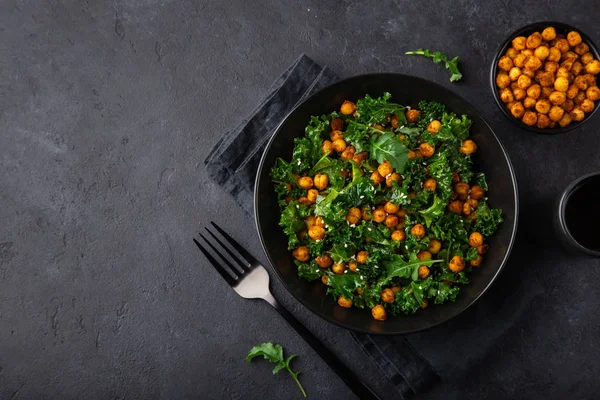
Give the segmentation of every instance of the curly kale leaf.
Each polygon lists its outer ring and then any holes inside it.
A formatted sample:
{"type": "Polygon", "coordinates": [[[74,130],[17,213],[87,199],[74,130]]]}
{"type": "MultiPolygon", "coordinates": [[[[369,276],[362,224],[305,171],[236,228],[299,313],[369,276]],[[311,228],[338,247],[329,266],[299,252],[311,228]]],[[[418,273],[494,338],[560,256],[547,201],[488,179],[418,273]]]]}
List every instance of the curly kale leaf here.
{"type": "Polygon", "coordinates": [[[310,215],[310,208],[305,205],[301,204],[296,201],[291,201],[282,211],[279,225],[283,228],[284,233],[288,236],[288,249],[292,249],[298,246],[300,243],[297,233],[304,229],[306,226],[304,218],[310,215]]]}
{"type": "Polygon", "coordinates": [[[485,190],[488,190],[488,185],[485,176],[485,174],[480,172],[475,174],[474,175],[472,179],[473,183],[476,185],[478,185],[485,190]]]}
{"type": "Polygon", "coordinates": [[[309,281],[313,281],[320,278],[323,270],[317,265],[315,261],[303,263],[297,260],[293,260],[298,267],[298,273],[299,277],[309,281]]]}
{"type": "Polygon", "coordinates": [[[425,220],[427,228],[431,227],[431,222],[443,215],[446,207],[446,203],[442,199],[437,196],[434,196],[434,201],[432,205],[428,208],[424,210],[419,211],[423,216],[425,220]]]}
{"type": "Polygon", "coordinates": [[[468,235],[463,218],[453,213],[445,213],[444,215],[433,223],[430,228],[432,236],[439,240],[448,240],[453,241],[468,242],[468,235]]]}
{"type": "Polygon", "coordinates": [[[436,191],[444,202],[447,202],[452,192],[452,171],[449,166],[446,153],[441,153],[435,157],[429,166],[429,173],[432,178],[436,180],[437,186],[436,191]]]}
{"type": "Polygon", "coordinates": [[[418,104],[418,108],[421,112],[418,120],[417,125],[421,130],[425,130],[427,126],[431,121],[436,120],[441,120],[446,110],[445,105],[435,101],[422,101],[418,104]]]}
{"type": "Polygon", "coordinates": [[[373,98],[367,95],[362,99],[358,100],[356,105],[357,121],[364,124],[373,124],[386,122],[388,114],[394,114],[398,116],[401,125],[406,124],[405,112],[406,107],[402,105],[387,101],[391,98],[391,94],[386,92],[380,98],[373,98]]]}
{"type": "Polygon", "coordinates": [[[488,237],[492,235],[496,231],[499,224],[503,222],[502,213],[501,209],[490,209],[485,200],[480,202],[476,212],[477,217],[474,225],[473,230],[481,233],[483,236],[488,237]]]}

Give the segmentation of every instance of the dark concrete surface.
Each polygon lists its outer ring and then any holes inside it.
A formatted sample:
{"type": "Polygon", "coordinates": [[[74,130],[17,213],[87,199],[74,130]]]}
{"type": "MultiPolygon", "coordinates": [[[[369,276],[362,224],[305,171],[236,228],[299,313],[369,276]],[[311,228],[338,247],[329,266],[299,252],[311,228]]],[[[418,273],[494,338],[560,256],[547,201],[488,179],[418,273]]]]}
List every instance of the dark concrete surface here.
{"type": "MultiPolygon", "coordinates": [[[[262,399],[300,398],[297,388],[283,372],[273,377],[266,362],[245,363],[244,356],[253,344],[273,340],[299,356],[295,363],[311,399],[348,399],[352,394],[318,357],[266,303],[242,300],[211,269],[192,244],[191,236],[213,218],[262,259],[252,221],[206,176],[202,162],[217,139],[253,109],[267,87],[302,51],[344,76],[367,72],[394,71],[422,76],[451,88],[477,105],[504,142],[515,165],[521,196],[522,210],[520,238],[508,267],[513,273],[523,269],[539,278],[545,293],[534,305],[540,311],[509,330],[462,379],[440,386],[418,397],[437,399],[522,398],[597,398],[600,370],[598,260],[564,256],[545,225],[550,216],[549,202],[569,181],[586,172],[600,169],[600,116],[565,136],[543,137],[515,128],[498,110],[488,88],[489,64],[499,44],[511,30],[537,20],[556,19],[576,25],[600,44],[600,2],[520,1],[485,2],[475,1],[215,1],[1,1],[0,7],[0,399],[131,399],[135,398],[262,399]],[[464,82],[451,84],[443,67],[402,53],[420,46],[460,56],[464,82]]],[[[272,285],[275,295],[386,398],[394,398],[389,387],[344,330],[324,322],[298,305],[275,280],[272,285]]]]}

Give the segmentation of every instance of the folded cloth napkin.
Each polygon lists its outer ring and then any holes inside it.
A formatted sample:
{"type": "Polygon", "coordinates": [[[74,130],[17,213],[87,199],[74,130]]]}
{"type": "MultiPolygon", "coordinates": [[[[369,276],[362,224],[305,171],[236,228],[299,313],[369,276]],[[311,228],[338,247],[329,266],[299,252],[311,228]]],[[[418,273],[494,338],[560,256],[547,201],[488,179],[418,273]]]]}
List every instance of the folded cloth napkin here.
{"type": "MultiPolygon", "coordinates": [[[[440,381],[457,379],[486,355],[497,339],[513,326],[533,299],[543,291],[534,279],[528,280],[526,291],[523,287],[525,280],[521,271],[518,280],[505,272],[493,290],[475,305],[455,319],[441,326],[421,333],[402,336],[386,336],[351,333],[356,341],[398,392],[393,398],[405,399],[425,390],[440,381]]],[[[227,191],[248,214],[253,215],[253,192],[255,178],[262,151],[277,126],[295,106],[316,91],[339,79],[332,71],[317,64],[306,55],[302,55],[279,77],[269,90],[267,95],[253,113],[218,142],[205,161],[209,176],[227,191]]]]}

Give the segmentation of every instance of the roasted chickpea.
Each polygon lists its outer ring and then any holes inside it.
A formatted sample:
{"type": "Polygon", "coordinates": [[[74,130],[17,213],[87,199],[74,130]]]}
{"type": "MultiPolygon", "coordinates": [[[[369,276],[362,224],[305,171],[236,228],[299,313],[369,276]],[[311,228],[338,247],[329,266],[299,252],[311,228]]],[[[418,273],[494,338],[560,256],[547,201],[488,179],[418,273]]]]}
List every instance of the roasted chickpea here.
{"type": "Polygon", "coordinates": [[[470,260],[469,262],[471,266],[478,267],[482,264],[483,258],[482,256],[478,254],[476,259],[474,260],[470,260]]]}
{"type": "Polygon", "coordinates": [[[581,61],[584,66],[588,64],[592,61],[594,60],[594,58],[593,54],[588,52],[582,55],[581,56],[581,61]]]}
{"type": "Polygon", "coordinates": [[[435,179],[429,178],[423,184],[423,188],[424,190],[435,191],[437,187],[437,183],[435,179]]]}
{"type": "Polygon", "coordinates": [[[327,275],[323,275],[322,277],[321,275],[321,282],[326,285],[328,284],[328,279],[329,279],[327,275]]]}
{"type": "Polygon", "coordinates": [[[326,174],[316,174],[314,180],[314,186],[318,188],[316,189],[323,190],[327,187],[329,182],[328,175],[326,174]]]}
{"type": "Polygon", "coordinates": [[[318,226],[314,225],[316,226],[312,226],[308,231],[308,234],[311,239],[316,240],[322,240],[325,235],[326,231],[323,227],[318,226]]]}
{"type": "Polygon", "coordinates": [[[367,261],[369,256],[368,252],[364,251],[361,251],[357,253],[356,258],[356,262],[360,264],[366,264],[367,261]]]}
{"type": "MultiPolygon", "coordinates": [[[[399,126],[399,122],[400,120],[398,116],[394,114],[390,118],[390,125],[394,128],[398,128],[399,126]]],[[[379,126],[381,127],[377,127],[377,129],[383,130],[383,126],[379,126]]]]}
{"type": "Polygon", "coordinates": [[[519,68],[523,68],[525,64],[525,59],[526,61],[527,56],[523,54],[519,54],[518,56],[513,59],[513,65],[519,68]]]}
{"type": "Polygon", "coordinates": [[[332,272],[338,275],[339,275],[343,274],[346,269],[346,265],[343,263],[334,263],[331,268],[332,272]]]}
{"type": "Polygon", "coordinates": [[[570,116],[573,121],[581,121],[584,119],[585,115],[584,111],[581,108],[577,107],[576,106],[569,114],[570,116]]]}
{"type": "Polygon", "coordinates": [[[335,151],[339,153],[343,152],[346,149],[347,145],[344,139],[343,138],[339,138],[334,141],[333,140],[332,146],[335,151]]]}
{"type": "Polygon", "coordinates": [[[382,177],[384,177],[392,173],[393,171],[393,169],[389,163],[385,162],[378,166],[377,170],[382,177]]]}
{"type": "Polygon", "coordinates": [[[545,72],[556,73],[559,67],[558,63],[554,61],[546,61],[544,65],[544,70],[545,72]]]}
{"type": "Polygon", "coordinates": [[[536,101],[536,100],[530,97],[526,97],[523,101],[523,105],[525,109],[531,109],[535,107],[536,101]]]}
{"type": "MultiPolygon", "coordinates": [[[[353,155],[352,158],[353,161],[360,165],[365,161],[368,159],[369,153],[365,151],[353,155]]],[[[355,148],[353,146],[349,146],[345,151],[349,150],[348,149],[348,148],[352,148],[352,151],[355,151],[355,148]]],[[[342,156],[343,158],[343,154],[342,152],[342,156]]]]}
{"type": "Polygon", "coordinates": [[[375,129],[382,130],[385,128],[380,124],[375,124],[373,127],[375,129]]]}
{"type": "Polygon", "coordinates": [[[418,267],[418,276],[420,279],[424,279],[428,277],[430,273],[430,271],[428,267],[424,265],[418,267]]]}
{"type": "Polygon", "coordinates": [[[386,212],[382,209],[384,208],[378,208],[372,211],[373,221],[379,223],[383,222],[384,221],[386,217],[386,212]]]}
{"type": "Polygon", "coordinates": [[[380,174],[376,169],[371,175],[370,178],[374,183],[375,184],[379,184],[383,182],[384,182],[385,178],[382,176],[380,174]]]}
{"type": "Polygon", "coordinates": [[[512,41],[512,47],[520,51],[525,49],[527,44],[527,38],[523,36],[521,36],[514,38],[512,41]]]}
{"type": "Polygon", "coordinates": [[[315,203],[318,195],[319,195],[319,191],[315,189],[309,189],[307,193],[307,198],[311,203],[315,203]]]}
{"type": "Polygon", "coordinates": [[[564,92],[554,91],[554,92],[550,94],[549,101],[554,105],[559,105],[563,104],[566,100],[566,95],[564,92]]]}
{"type": "Polygon", "coordinates": [[[586,90],[588,87],[588,83],[585,76],[577,76],[572,84],[576,87],[581,90],[586,90]]]}
{"type": "Polygon", "coordinates": [[[397,227],[399,223],[399,220],[397,216],[395,215],[388,215],[385,220],[385,224],[388,228],[393,229],[397,227]]]}
{"type": "Polygon", "coordinates": [[[585,92],[581,91],[579,91],[575,97],[574,96],[573,100],[576,106],[580,106],[586,98],[585,92]]]}
{"type": "Polygon", "coordinates": [[[354,158],[355,152],[356,150],[354,146],[347,146],[342,152],[340,156],[341,159],[344,160],[351,160],[354,158]]]}
{"type": "Polygon", "coordinates": [[[400,207],[388,201],[384,206],[384,211],[390,214],[394,214],[398,212],[400,209],[400,207]]]}
{"type": "Polygon", "coordinates": [[[549,54],[546,60],[547,61],[551,61],[556,62],[560,61],[562,55],[559,49],[555,47],[553,47],[549,49],[549,54]]]}
{"type": "Polygon", "coordinates": [[[551,105],[550,101],[545,99],[541,99],[536,102],[535,108],[537,112],[544,114],[546,114],[550,111],[551,105]]]}
{"type": "Polygon", "coordinates": [[[569,113],[567,112],[566,111],[562,118],[558,121],[559,126],[564,127],[565,127],[571,123],[572,121],[572,120],[569,113]]]}
{"type": "Polygon", "coordinates": [[[400,230],[394,230],[391,235],[392,240],[396,241],[400,241],[404,240],[406,236],[404,231],[400,230]]]}
{"type": "Polygon", "coordinates": [[[594,101],[600,100],[600,88],[599,88],[596,86],[590,86],[586,91],[586,95],[587,99],[594,101]]]}
{"type": "Polygon", "coordinates": [[[324,140],[321,146],[322,152],[324,154],[329,155],[333,153],[333,147],[332,142],[328,140],[324,140]]]}
{"type": "Polygon", "coordinates": [[[464,204],[463,202],[459,200],[454,200],[456,201],[452,201],[448,206],[448,210],[458,215],[462,214],[463,210],[464,204]]]}
{"type": "Polygon", "coordinates": [[[340,131],[342,130],[344,126],[344,122],[341,118],[337,117],[331,120],[330,125],[331,129],[335,131],[340,131]]]}
{"type": "Polygon", "coordinates": [[[567,90],[566,95],[567,98],[570,99],[574,99],[577,95],[579,92],[579,88],[575,85],[570,85],[567,90]]]}
{"type": "Polygon", "coordinates": [[[376,305],[371,309],[371,313],[374,319],[383,321],[386,320],[386,313],[385,308],[381,305],[376,305]]]}
{"type": "Polygon", "coordinates": [[[361,210],[361,218],[366,221],[370,221],[372,217],[372,215],[371,211],[369,207],[363,207],[361,210]]]}
{"type": "Polygon", "coordinates": [[[484,239],[483,238],[482,234],[478,232],[474,232],[470,234],[469,239],[469,245],[473,247],[477,247],[483,244],[484,239]]]}
{"type": "Polygon", "coordinates": [[[473,199],[479,200],[485,196],[485,192],[483,188],[481,186],[477,185],[473,185],[470,190],[470,197],[473,199]]]}
{"type": "Polygon", "coordinates": [[[543,87],[549,87],[553,85],[555,78],[554,79],[554,74],[550,72],[540,72],[537,76],[536,81],[543,87]]]}
{"type": "Polygon", "coordinates": [[[525,90],[523,89],[518,88],[513,90],[513,95],[515,99],[515,101],[520,101],[526,97],[527,95],[525,90]]]}
{"type": "Polygon", "coordinates": [[[459,182],[454,185],[454,191],[459,195],[467,195],[469,191],[470,187],[468,183],[463,182],[459,182]]]}
{"type": "Polygon", "coordinates": [[[473,140],[467,139],[468,140],[463,141],[462,145],[460,148],[460,152],[463,154],[472,154],[477,151],[477,146],[475,142],[473,140]]]}
{"type": "Polygon", "coordinates": [[[501,88],[507,87],[510,83],[512,81],[517,81],[519,77],[521,74],[521,70],[520,68],[515,66],[508,72],[509,82],[504,86],[503,86],[506,82],[505,78],[506,74],[502,72],[497,75],[496,81],[497,85],[501,88]]]}
{"type": "Polygon", "coordinates": [[[600,61],[598,60],[594,60],[590,62],[589,62],[585,67],[586,72],[593,75],[598,75],[596,74],[600,73],[600,61]]]}
{"type": "Polygon", "coordinates": [[[432,258],[432,254],[428,251],[425,250],[421,251],[417,254],[417,258],[422,261],[425,260],[429,260],[432,258]]]}
{"type": "Polygon", "coordinates": [[[411,159],[413,159],[417,157],[417,156],[416,152],[415,152],[411,150],[409,150],[408,154],[408,158],[411,159]]]}
{"type": "Polygon", "coordinates": [[[395,295],[394,291],[390,288],[386,288],[382,290],[381,296],[381,300],[386,303],[393,303],[395,300],[395,295]]]}
{"type": "Polygon", "coordinates": [[[317,256],[315,260],[316,260],[317,265],[321,268],[326,268],[330,267],[333,263],[332,258],[328,255],[320,255],[322,256],[317,256]]]}
{"type": "Polygon", "coordinates": [[[525,75],[522,75],[518,78],[517,83],[518,87],[522,89],[527,89],[532,83],[531,78],[525,75]]]}
{"type": "Polygon", "coordinates": [[[425,230],[424,226],[420,224],[417,224],[412,227],[410,233],[420,238],[423,238],[425,234],[425,230]]]}
{"type": "Polygon", "coordinates": [[[571,68],[571,72],[575,75],[575,80],[579,74],[580,75],[583,72],[585,68],[581,62],[577,61],[575,61],[572,66],[571,68]]]}
{"type": "Polygon", "coordinates": [[[569,51],[562,55],[561,60],[566,61],[575,61],[578,57],[579,56],[575,53],[571,51],[569,51]]]}
{"type": "Polygon", "coordinates": [[[307,233],[307,231],[305,230],[303,230],[299,232],[298,235],[297,235],[300,240],[304,241],[306,237],[307,233]]]}
{"type": "Polygon", "coordinates": [[[404,209],[400,209],[396,214],[399,218],[404,218],[408,215],[408,211],[404,209]]]}
{"type": "Polygon", "coordinates": [[[422,156],[427,158],[431,157],[435,153],[435,149],[434,146],[428,143],[422,143],[419,147],[420,152],[422,156]]]}
{"type": "Polygon", "coordinates": [[[391,187],[393,186],[393,182],[395,182],[399,184],[401,183],[401,178],[400,174],[396,173],[392,173],[392,174],[388,176],[385,178],[386,184],[386,186],[391,187]]]}
{"type": "Polygon", "coordinates": [[[550,52],[548,47],[546,46],[540,46],[534,50],[534,56],[543,61],[544,60],[548,57],[550,52]]]}
{"type": "Polygon", "coordinates": [[[301,246],[297,248],[293,251],[293,255],[297,260],[301,262],[305,262],[309,260],[310,256],[310,252],[308,247],[306,246],[301,246]]]}
{"type": "MultiPolygon", "coordinates": [[[[535,77],[536,71],[530,68],[525,68],[527,67],[523,68],[522,69],[522,75],[524,75],[532,79],[535,77]]],[[[518,85],[517,86],[518,88],[518,85]]]]}
{"type": "Polygon", "coordinates": [[[542,41],[542,35],[538,32],[534,32],[527,38],[526,43],[527,48],[532,49],[534,49],[541,45],[542,41]]]}
{"type": "Polygon", "coordinates": [[[347,101],[344,101],[342,105],[341,104],[340,112],[345,115],[352,115],[356,110],[356,106],[353,102],[349,101],[345,100],[347,101]]]}
{"type": "Polygon", "coordinates": [[[527,125],[530,126],[532,126],[536,124],[537,122],[537,114],[533,112],[529,111],[525,112],[525,113],[522,118],[522,122],[527,125]]]}
{"type": "Polygon", "coordinates": [[[510,111],[513,116],[517,118],[521,118],[523,115],[525,111],[525,109],[522,103],[520,102],[516,102],[510,107],[510,111]]]}
{"type": "Polygon", "coordinates": [[[537,116],[537,120],[536,127],[541,128],[539,129],[544,129],[548,127],[550,125],[551,121],[547,115],[545,114],[538,113],[537,116]]]}
{"type": "Polygon", "coordinates": [[[542,32],[542,36],[543,40],[548,41],[554,40],[556,37],[556,33],[555,28],[551,27],[546,27],[542,32]]]}
{"type": "Polygon", "coordinates": [[[560,66],[556,73],[556,78],[565,78],[568,80],[570,73],[567,68],[560,66]]]}
{"type": "Polygon", "coordinates": [[[542,61],[540,59],[533,55],[529,56],[528,56],[526,60],[524,65],[525,69],[530,69],[534,71],[539,69],[542,65],[542,61]]]}
{"type": "Polygon", "coordinates": [[[572,99],[567,99],[562,105],[561,107],[567,112],[570,112],[575,106],[575,105],[572,99]]]}
{"type": "Polygon", "coordinates": [[[333,142],[338,139],[343,139],[343,133],[339,130],[334,130],[330,132],[330,138],[332,142],[333,142]]]}
{"type": "Polygon", "coordinates": [[[317,216],[315,220],[314,225],[317,226],[324,228],[325,228],[325,224],[324,220],[321,216],[317,216]]]}
{"type": "Polygon", "coordinates": [[[506,51],[506,55],[512,59],[514,59],[519,53],[520,52],[516,49],[511,47],[506,51]]]}
{"type": "Polygon", "coordinates": [[[312,188],[313,186],[313,179],[310,177],[300,177],[297,182],[300,188],[307,190],[312,188]]]}
{"type": "Polygon", "coordinates": [[[412,123],[417,122],[417,121],[419,117],[420,111],[413,109],[411,109],[406,112],[406,118],[409,123],[412,123]]]}
{"type": "Polygon", "coordinates": [[[429,244],[428,249],[431,254],[438,254],[441,249],[441,243],[439,240],[433,239],[432,239],[429,244]]]}
{"type": "Polygon", "coordinates": [[[579,33],[574,31],[572,31],[567,34],[567,38],[568,44],[572,47],[574,47],[582,43],[582,39],[579,33]]]}
{"type": "Polygon", "coordinates": [[[503,70],[508,72],[513,66],[513,61],[510,57],[506,56],[502,56],[498,62],[498,67],[503,70]]]}
{"type": "Polygon", "coordinates": [[[570,47],[568,42],[566,39],[562,38],[557,40],[554,46],[556,48],[563,54],[569,51],[570,47]]]}
{"type": "Polygon", "coordinates": [[[341,296],[338,299],[337,304],[341,307],[347,308],[351,308],[353,303],[354,302],[350,299],[346,299],[345,297],[341,296]]]}
{"type": "Polygon", "coordinates": [[[356,272],[358,268],[357,263],[353,261],[348,263],[348,269],[352,271],[352,272],[356,272]]]}
{"type": "Polygon", "coordinates": [[[465,263],[462,257],[461,257],[457,255],[450,260],[449,265],[450,270],[451,270],[456,273],[461,271],[465,268],[465,263]]]}
{"type": "Polygon", "coordinates": [[[590,51],[588,50],[590,49],[588,45],[584,43],[580,43],[574,47],[574,52],[580,56],[590,51]]]}
{"type": "Polygon", "coordinates": [[[442,126],[440,121],[438,120],[433,120],[428,124],[427,129],[431,134],[434,134],[438,132],[441,127],[442,126]]]}
{"type": "Polygon", "coordinates": [[[586,113],[590,113],[593,111],[594,107],[594,102],[588,99],[584,99],[582,103],[579,106],[580,109],[586,113]]]}
{"type": "Polygon", "coordinates": [[[361,221],[360,220],[361,216],[361,212],[359,208],[353,207],[348,210],[346,217],[346,221],[350,224],[353,225],[361,221]]]}

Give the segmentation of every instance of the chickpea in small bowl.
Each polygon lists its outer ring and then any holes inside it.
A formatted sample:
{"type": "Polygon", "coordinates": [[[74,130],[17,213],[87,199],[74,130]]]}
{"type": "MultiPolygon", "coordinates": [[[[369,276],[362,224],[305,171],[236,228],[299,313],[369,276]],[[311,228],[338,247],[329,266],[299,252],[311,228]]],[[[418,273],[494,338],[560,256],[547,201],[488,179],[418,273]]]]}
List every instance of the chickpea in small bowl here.
{"type": "Polygon", "coordinates": [[[563,133],[576,127],[587,121],[597,109],[600,95],[597,78],[600,74],[600,58],[596,47],[586,35],[579,30],[566,24],[557,22],[539,22],[524,27],[509,36],[494,59],[491,70],[491,84],[495,99],[503,113],[510,119],[522,127],[531,131],[547,134],[563,133]]]}

